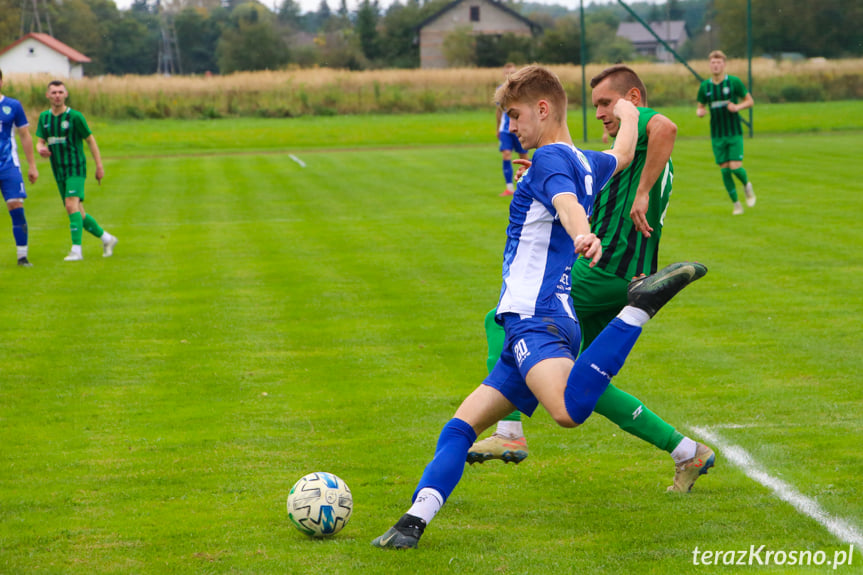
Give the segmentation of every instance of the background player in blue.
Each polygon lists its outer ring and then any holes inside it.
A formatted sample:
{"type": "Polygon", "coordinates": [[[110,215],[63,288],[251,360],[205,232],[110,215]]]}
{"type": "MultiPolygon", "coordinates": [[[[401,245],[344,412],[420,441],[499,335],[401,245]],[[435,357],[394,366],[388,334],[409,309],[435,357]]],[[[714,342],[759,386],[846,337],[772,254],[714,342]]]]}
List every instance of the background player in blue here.
{"type": "Polygon", "coordinates": [[[0,71],[0,190],[7,205],[12,222],[13,235],[16,242],[18,266],[31,267],[28,257],[28,230],[23,205],[26,195],[13,128],[17,130],[28,165],[28,178],[30,183],[36,183],[39,174],[34,159],[33,145],[25,113],[19,101],[8,97],[2,94],[2,71],[0,71]]]}
{"type": "MultiPolygon", "coordinates": [[[[514,149],[518,153],[520,158],[524,159],[528,157],[527,151],[524,149],[516,136],[509,131],[509,117],[501,111],[500,107],[496,106],[496,117],[497,135],[499,142],[499,150],[502,155],[503,169],[503,173],[506,184],[506,189],[499,195],[504,196],[509,196],[513,194],[514,190],[514,175],[512,161],[512,153],[514,149]]],[[[516,71],[516,65],[510,62],[504,66],[504,78],[507,78],[516,71]]]]}
{"type": "Polygon", "coordinates": [[[414,493],[413,505],[392,528],[372,542],[377,547],[415,548],[428,522],[436,515],[463,475],[467,452],[479,433],[516,408],[530,416],[540,402],[558,424],[564,427],[576,427],[587,419],[613,375],[618,372],[641,331],[641,326],[677,292],[707,271],[698,264],[678,264],[632,283],[628,305],[575,361],[580,341],[579,329],[569,302],[570,272],[576,253],[597,263],[603,254],[600,240],[590,230],[588,219],[594,192],[632,161],[636,142],[638,111],[630,102],[620,99],[614,112],[622,121],[614,149],[607,152],[580,151],[573,145],[566,122],[566,93],[558,78],[545,68],[533,65],[515,72],[497,91],[496,100],[511,119],[511,130],[527,149],[536,148],[531,167],[524,176],[512,199],[504,253],[502,290],[497,309],[507,337],[501,358],[484,382],[465,399],[440,434],[433,460],[427,466],[414,493]]]}

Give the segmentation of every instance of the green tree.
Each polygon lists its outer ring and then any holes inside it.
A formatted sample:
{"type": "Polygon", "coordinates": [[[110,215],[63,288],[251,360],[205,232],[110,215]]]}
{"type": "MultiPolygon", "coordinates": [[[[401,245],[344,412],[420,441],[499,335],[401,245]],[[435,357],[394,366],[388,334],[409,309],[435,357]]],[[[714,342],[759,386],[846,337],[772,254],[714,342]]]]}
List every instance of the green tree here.
{"type": "Polygon", "coordinates": [[[183,72],[187,74],[199,74],[216,71],[220,69],[217,56],[219,42],[223,29],[229,25],[229,15],[226,9],[218,8],[211,11],[201,8],[190,8],[183,10],[174,17],[174,26],[176,31],[183,72]]]}
{"type": "Polygon", "coordinates": [[[219,68],[222,73],[270,69],[277,69],[288,61],[287,47],[276,29],[273,14],[264,6],[255,2],[249,2],[238,6],[231,15],[231,22],[223,31],[217,46],[219,68]]]}
{"type": "Polygon", "coordinates": [[[158,33],[158,21],[153,15],[143,14],[150,18],[143,18],[138,14],[127,11],[118,19],[112,22],[108,31],[111,47],[110,52],[105,55],[105,72],[113,75],[134,74],[145,75],[153,73],[157,67],[159,38],[158,33]]]}
{"type": "Polygon", "coordinates": [[[94,4],[96,8],[106,19],[102,22],[86,0],[67,0],[62,3],[51,4],[49,8],[53,31],[56,38],[91,58],[92,62],[85,65],[85,71],[89,74],[101,74],[105,72],[105,58],[112,48],[109,43],[108,29],[117,11],[116,6],[112,4],[113,8],[113,13],[104,8],[104,0],[97,0],[94,4]]]}
{"type": "Polygon", "coordinates": [[[476,66],[476,38],[473,34],[470,26],[463,26],[455,29],[446,35],[443,42],[442,50],[445,58],[450,66],[455,67],[476,66]]]}
{"type": "Polygon", "coordinates": [[[21,14],[20,12],[21,2],[16,0],[0,0],[0,46],[5,46],[16,40],[19,36],[21,24],[21,14]]]}
{"type": "Polygon", "coordinates": [[[296,0],[283,0],[277,12],[278,22],[295,30],[299,30],[301,27],[301,8],[296,0]]]}
{"type": "Polygon", "coordinates": [[[316,40],[319,50],[319,65],[327,67],[340,69],[359,70],[364,69],[368,66],[368,62],[365,58],[357,36],[352,29],[341,29],[319,34],[316,40]]]}
{"type": "Polygon", "coordinates": [[[633,55],[633,47],[630,41],[616,35],[618,26],[617,22],[610,23],[607,19],[601,18],[592,21],[586,18],[586,40],[588,61],[595,63],[612,63],[630,60],[633,55]]]}
{"type": "Polygon", "coordinates": [[[508,62],[513,62],[517,64],[525,64],[533,60],[534,44],[533,38],[529,36],[517,36],[510,33],[499,36],[495,35],[479,35],[475,37],[476,49],[476,64],[480,67],[501,67],[508,62]]]}
{"type": "Polygon", "coordinates": [[[557,19],[552,27],[546,28],[538,40],[536,56],[538,61],[548,64],[580,63],[581,55],[581,32],[579,20],[576,15],[569,15],[557,19]]]}
{"type": "Polygon", "coordinates": [[[385,12],[381,20],[382,28],[380,45],[382,58],[387,66],[402,68],[419,67],[419,55],[417,37],[415,27],[420,21],[420,7],[419,0],[409,0],[403,5],[397,1],[392,3],[385,12]]]}
{"type": "MultiPolygon", "coordinates": [[[[821,0],[814,2],[807,0],[761,0],[752,3],[753,50],[756,56],[763,53],[800,52],[807,56],[821,56],[831,58],[863,55],[863,4],[858,0],[821,0]]],[[[719,47],[731,57],[745,57],[747,44],[746,29],[747,5],[746,0],[714,0],[716,15],[715,21],[719,28],[719,47]]]]}
{"type": "Polygon", "coordinates": [[[372,1],[368,0],[363,0],[357,12],[355,28],[363,54],[369,60],[374,60],[378,58],[380,54],[378,29],[379,11],[377,0],[372,1]]]}

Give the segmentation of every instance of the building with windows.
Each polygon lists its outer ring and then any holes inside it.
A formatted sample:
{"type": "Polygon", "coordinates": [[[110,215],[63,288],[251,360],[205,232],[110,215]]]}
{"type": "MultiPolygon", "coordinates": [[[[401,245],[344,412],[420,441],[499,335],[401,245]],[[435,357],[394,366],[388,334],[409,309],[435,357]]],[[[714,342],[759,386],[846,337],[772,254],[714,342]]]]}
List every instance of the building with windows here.
{"type": "Polygon", "coordinates": [[[418,25],[421,68],[447,68],[448,64],[443,51],[444,40],[448,34],[460,29],[465,29],[476,35],[493,35],[502,36],[509,33],[518,36],[529,36],[541,30],[540,26],[503,4],[494,0],[455,0],[429,17],[418,25]]]}
{"type": "Polygon", "coordinates": [[[56,78],[81,78],[84,74],[82,65],[91,61],[88,57],[53,37],[43,33],[29,33],[4,48],[0,52],[0,67],[4,74],[47,74],[56,78]]]}
{"type": "MultiPolygon", "coordinates": [[[[621,22],[615,35],[628,39],[632,44],[636,53],[641,56],[651,57],[662,62],[674,62],[674,57],[640,22],[621,22]]],[[[685,21],[659,21],[650,23],[650,28],[654,32],[675,51],[679,51],[689,37],[685,21]]]]}

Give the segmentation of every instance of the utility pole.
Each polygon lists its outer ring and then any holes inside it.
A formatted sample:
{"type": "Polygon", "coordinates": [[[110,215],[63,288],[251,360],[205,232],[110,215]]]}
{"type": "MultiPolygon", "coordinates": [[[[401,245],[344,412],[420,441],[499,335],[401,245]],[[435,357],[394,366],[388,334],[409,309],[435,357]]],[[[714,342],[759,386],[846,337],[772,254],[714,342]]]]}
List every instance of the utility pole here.
{"type": "Polygon", "coordinates": [[[156,0],[156,9],[158,14],[160,26],[160,37],[157,68],[157,73],[168,76],[176,74],[182,74],[180,55],[174,23],[173,16],[162,5],[161,0],[156,0]]]}
{"type": "Polygon", "coordinates": [[[39,0],[22,0],[21,11],[21,36],[33,32],[43,33],[47,32],[48,35],[53,36],[49,10],[47,8],[47,0],[43,0],[44,6],[40,15],[39,0]],[[45,22],[45,28],[43,31],[43,13],[45,22]]]}

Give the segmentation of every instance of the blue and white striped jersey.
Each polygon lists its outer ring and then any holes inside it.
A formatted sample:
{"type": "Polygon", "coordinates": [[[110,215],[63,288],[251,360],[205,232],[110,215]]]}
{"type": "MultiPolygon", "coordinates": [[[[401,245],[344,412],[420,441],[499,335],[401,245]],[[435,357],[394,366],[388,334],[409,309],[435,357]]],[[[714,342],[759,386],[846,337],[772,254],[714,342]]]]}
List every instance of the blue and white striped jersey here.
{"type": "Polygon", "coordinates": [[[0,174],[12,169],[20,170],[20,165],[17,150],[16,140],[13,131],[13,127],[23,127],[29,125],[22,106],[19,101],[5,96],[0,96],[0,174]]]}
{"type": "Polygon", "coordinates": [[[555,196],[562,194],[574,194],[590,217],[595,195],[605,186],[617,167],[617,159],[608,153],[581,150],[569,144],[557,143],[539,147],[532,156],[532,165],[522,178],[511,201],[509,222],[503,264],[503,282],[496,314],[515,313],[526,316],[568,316],[574,318],[568,300],[571,287],[570,274],[575,257],[573,240],[565,230],[552,203],[555,196]]]}
{"type": "Polygon", "coordinates": [[[502,113],[500,123],[498,129],[499,132],[504,133],[509,133],[510,118],[507,113],[502,113]]]}

